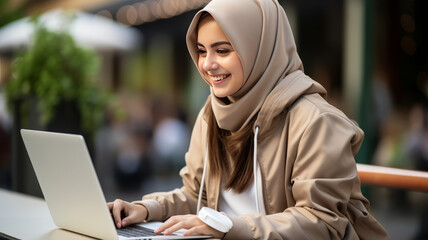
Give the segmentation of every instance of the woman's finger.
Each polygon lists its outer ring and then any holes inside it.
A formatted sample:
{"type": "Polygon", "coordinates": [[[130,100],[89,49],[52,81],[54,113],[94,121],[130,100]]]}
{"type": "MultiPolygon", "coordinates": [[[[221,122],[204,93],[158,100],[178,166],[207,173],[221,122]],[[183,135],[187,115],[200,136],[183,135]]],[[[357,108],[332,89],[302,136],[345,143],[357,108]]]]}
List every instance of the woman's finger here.
{"type": "Polygon", "coordinates": [[[178,215],[170,218],[155,231],[157,233],[162,233],[162,232],[166,235],[172,234],[174,232],[178,230],[183,228],[185,229],[189,229],[201,223],[201,221],[195,216],[197,215],[178,215]]]}
{"type": "Polygon", "coordinates": [[[117,199],[117,200],[114,201],[113,204],[111,212],[112,212],[113,218],[117,228],[121,228],[122,226],[122,213],[124,206],[124,204],[122,200],[117,199]]]}
{"type": "Polygon", "coordinates": [[[199,226],[195,226],[189,229],[183,233],[184,236],[197,235],[212,235],[211,230],[212,229],[205,225],[201,225],[199,226]]]}
{"type": "Polygon", "coordinates": [[[122,227],[123,227],[136,223],[144,221],[145,217],[147,214],[145,208],[145,207],[129,203],[128,202],[126,210],[127,209],[124,213],[125,217],[123,218],[121,223],[122,227]]]}
{"type": "Polygon", "coordinates": [[[185,226],[185,222],[181,221],[180,221],[176,223],[170,227],[163,231],[163,232],[165,235],[169,235],[172,234],[178,230],[182,229],[182,228],[186,229],[189,227],[185,226]]]}
{"type": "Polygon", "coordinates": [[[174,225],[175,224],[179,221],[178,218],[180,216],[175,216],[171,217],[167,220],[156,230],[155,231],[156,234],[159,234],[163,232],[167,229],[174,225]]]}
{"type": "Polygon", "coordinates": [[[109,211],[111,211],[114,205],[114,203],[112,202],[108,202],[107,204],[109,211]]]}

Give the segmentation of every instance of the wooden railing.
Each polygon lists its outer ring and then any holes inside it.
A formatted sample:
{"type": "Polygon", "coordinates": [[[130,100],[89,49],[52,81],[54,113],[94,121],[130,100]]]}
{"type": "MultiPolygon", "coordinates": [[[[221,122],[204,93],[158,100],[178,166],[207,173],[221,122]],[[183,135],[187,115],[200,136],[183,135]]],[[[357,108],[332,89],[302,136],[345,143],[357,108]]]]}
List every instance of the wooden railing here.
{"type": "Polygon", "coordinates": [[[428,192],[428,172],[402,169],[388,167],[384,167],[364,164],[357,164],[357,168],[360,179],[362,184],[367,185],[373,185],[412,190],[428,192]]]}

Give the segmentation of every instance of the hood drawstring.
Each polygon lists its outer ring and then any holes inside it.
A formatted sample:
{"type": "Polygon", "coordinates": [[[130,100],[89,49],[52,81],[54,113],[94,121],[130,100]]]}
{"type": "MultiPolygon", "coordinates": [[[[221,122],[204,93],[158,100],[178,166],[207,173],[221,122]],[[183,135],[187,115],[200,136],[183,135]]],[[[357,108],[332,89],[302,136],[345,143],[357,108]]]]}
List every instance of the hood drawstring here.
{"type": "MultiPolygon", "coordinates": [[[[259,130],[259,126],[255,127],[254,141],[253,162],[254,181],[255,187],[255,197],[256,207],[257,213],[261,214],[259,203],[258,188],[258,177],[257,179],[258,173],[257,150],[257,142],[259,130]]],[[[197,206],[196,213],[197,216],[201,207],[202,195],[204,187],[204,184],[206,172],[208,157],[208,146],[206,152],[204,159],[204,166],[201,180],[197,206]]]]}
{"type": "Polygon", "coordinates": [[[204,165],[200,187],[198,198],[197,208],[196,210],[196,214],[197,216],[201,207],[200,205],[201,205],[202,196],[204,185],[205,178],[207,165],[208,155],[208,147],[207,145],[206,155],[205,153],[204,161],[204,165]]]}
{"type": "Polygon", "coordinates": [[[259,205],[258,188],[258,180],[257,175],[258,177],[258,173],[257,150],[257,141],[259,129],[259,126],[256,126],[255,128],[254,141],[253,162],[254,181],[255,189],[255,198],[257,213],[261,214],[259,205]]]}

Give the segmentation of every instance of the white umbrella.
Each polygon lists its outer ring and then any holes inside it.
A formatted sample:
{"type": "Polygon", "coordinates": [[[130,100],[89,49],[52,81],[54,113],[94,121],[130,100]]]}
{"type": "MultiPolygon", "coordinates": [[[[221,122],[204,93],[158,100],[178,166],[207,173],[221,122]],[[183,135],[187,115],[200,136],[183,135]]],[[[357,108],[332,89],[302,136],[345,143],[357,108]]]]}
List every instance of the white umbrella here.
{"type": "MultiPolygon", "coordinates": [[[[70,18],[71,13],[74,17],[69,27],[69,31],[77,43],[85,47],[100,50],[111,50],[128,51],[137,48],[141,45],[142,38],[142,34],[136,29],[122,25],[104,17],[79,11],[72,12],[59,9],[45,13],[39,19],[48,29],[55,30],[61,30],[70,18]]],[[[34,25],[29,17],[27,17],[8,24],[0,29],[0,52],[9,51],[13,51],[20,48],[27,48],[31,43],[31,38],[34,31],[34,25]]]]}

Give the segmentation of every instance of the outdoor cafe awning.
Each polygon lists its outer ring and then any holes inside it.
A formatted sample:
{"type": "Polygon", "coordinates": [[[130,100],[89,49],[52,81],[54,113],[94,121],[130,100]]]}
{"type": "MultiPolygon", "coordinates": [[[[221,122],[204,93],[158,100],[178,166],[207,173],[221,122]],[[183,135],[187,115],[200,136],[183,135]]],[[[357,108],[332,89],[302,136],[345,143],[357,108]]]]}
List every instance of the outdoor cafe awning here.
{"type": "MultiPolygon", "coordinates": [[[[74,18],[69,27],[69,32],[74,38],[76,42],[82,46],[98,50],[104,50],[129,51],[138,48],[142,42],[142,35],[140,31],[132,27],[128,27],[104,17],[79,11],[67,11],[60,9],[47,12],[40,17],[40,21],[45,24],[47,28],[54,30],[59,30],[65,26],[71,14],[74,18]]],[[[26,49],[31,43],[31,38],[34,31],[34,25],[31,21],[30,16],[8,24],[0,28],[0,53],[5,52],[13,52],[19,49],[26,49]]]]}

